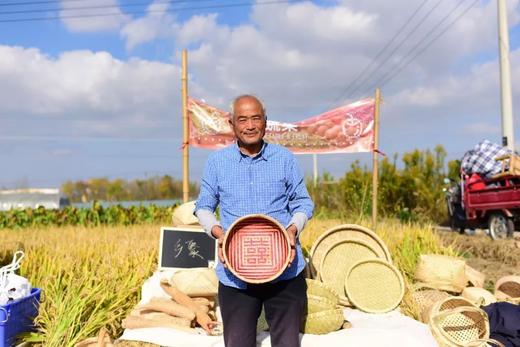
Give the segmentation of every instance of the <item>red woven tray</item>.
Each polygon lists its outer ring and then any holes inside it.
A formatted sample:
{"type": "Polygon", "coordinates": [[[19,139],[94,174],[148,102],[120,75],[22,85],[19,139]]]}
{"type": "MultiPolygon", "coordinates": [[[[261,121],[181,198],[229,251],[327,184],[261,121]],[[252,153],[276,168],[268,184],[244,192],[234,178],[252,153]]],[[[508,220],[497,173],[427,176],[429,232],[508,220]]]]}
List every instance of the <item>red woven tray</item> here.
{"type": "Polygon", "coordinates": [[[246,282],[251,283],[264,283],[275,279],[284,271],[288,264],[290,253],[290,246],[288,236],[284,227],[278,222],[272,218],[264,215],[255,214],[245,216],[240,218],[234,222],[226,233],[223,244],[224,257],[229,270],[236,276],[246,282]]]}

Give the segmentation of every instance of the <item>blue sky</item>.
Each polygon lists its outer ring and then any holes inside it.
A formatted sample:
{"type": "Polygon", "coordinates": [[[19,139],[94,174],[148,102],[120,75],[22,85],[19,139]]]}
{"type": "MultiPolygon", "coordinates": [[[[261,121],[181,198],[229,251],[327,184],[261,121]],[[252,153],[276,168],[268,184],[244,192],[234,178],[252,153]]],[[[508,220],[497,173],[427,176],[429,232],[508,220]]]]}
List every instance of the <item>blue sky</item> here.
{"type": "MultiPolygon", "coordinates": [[[[390,155],[418,149],[432,149],[439,143],[447,149],[449,159],[456,159],[483,138],[500,143],[501,131],[496,1],[452,0],[432,0],[356,1],[352,0],[296,1],[264,4],[267,0],[146,1],[141,0],[66,0],[34,4],[39,1],[20,0],[17,6],[0,4],[0,187],[56,187],[65,181],[101,177],[140,178],[166,174],[181,178],[180,51],[188,48],[190,95],[225,109],[235,95],[253,92],[263,98],[270,119],[289,122],[304,119],[345,103],[369,96],[384,76],[393,76],[381,87],[384,100],[381,110],[380,150],[390,155]],[[95,17],[7,22],[13,19],[64,17],[89,14],[95,17]],[[429,45],[429,41],[443,30],[444,34],[429,45]],[[376,58],[381,49],[390,42],[389,48],[376,58]],[[187,11],[186,7],[214,7],[187,11]],[[248,6],[217,8],[240,3],[248,6]],[[119,13],[115,16],[96,16],[106,13],[119,13]],[[425,51],[410,60],[423,46],[425,51]],[[368,65],[368,72],[357,78],[368,65]],[[5,14],[14,11],[25,11],[18,14],[5,14]]],[[[509,0],[510,57],[514,115],[519,108],[520,54],[520,0],[509,0]]],[[[356,158],[369,165],[371,156],[367,154],[319,155],[319,169],[340,176],[356,158]]],[[[198,180],[209,151],[192,149],[190,153],[191,179],[198,180]]],[[[312,175],[311,156],[298,156],[306,175],[312,175]]],[[[515,141],[519,148],[519,120],[515,116],[515,141]]]]}

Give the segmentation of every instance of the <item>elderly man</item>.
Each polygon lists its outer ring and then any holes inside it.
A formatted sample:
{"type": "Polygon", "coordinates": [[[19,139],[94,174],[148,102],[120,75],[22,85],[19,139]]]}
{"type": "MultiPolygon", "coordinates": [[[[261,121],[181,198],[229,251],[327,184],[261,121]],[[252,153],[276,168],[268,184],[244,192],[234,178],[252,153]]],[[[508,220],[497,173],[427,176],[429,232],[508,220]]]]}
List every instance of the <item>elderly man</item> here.
{"type": "Polygon", "coordinates": [[[298,238],[308,219],[311,218],[314,206],[305,186],[304,179],[294,155],[282,146],[267,143],[263,139],[266,127],[265,109],[259,99],[251,95],[243,95],[236,98],[232,105],[232,118],[230,122],[236,137],[236,143],[228,147],[213,153],[208,158],[201,183],[200,194],[196,204],[195,213],[207,233],[218,240],[219,248],[219,262],[217,266],[217,273],[219,280],[219,299],[224,327],[224,339],[227,347],[256,347],[256,325],[263,306],[270,331],[272,347],[284,346],[291,347],[299,346],[299,330],[306,301],[306,285],[303,273],[305,263],[298,238]],[[289,266],[276,281],[263,284],[251,284],[243,282],[227,270],[221,247],[225,232],[236,219],[249,214],[265,214],[275,219],[285,226],[291,239],[291,256],[289,266]],[[214,213],[218,205],[220,209],[221,224],[217,220],[214,213]]]}

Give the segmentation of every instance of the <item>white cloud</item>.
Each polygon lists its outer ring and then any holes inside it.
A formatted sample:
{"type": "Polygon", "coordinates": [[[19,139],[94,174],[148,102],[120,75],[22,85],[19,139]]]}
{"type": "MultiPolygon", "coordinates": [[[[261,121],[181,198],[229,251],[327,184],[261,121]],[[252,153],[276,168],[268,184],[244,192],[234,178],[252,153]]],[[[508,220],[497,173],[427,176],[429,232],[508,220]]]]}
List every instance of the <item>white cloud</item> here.
{"type": "Polygon", "coordinates": [[[129,16],[124,14],[118,5],[118,0],[89,0],[87,6],[87,2],[80,3],[72,1],[66,1],[62,0],[61,5],[62,9],[59,14],[68,30],[75,32],[89,32],[112,31],[116,31],[120,29],[122,25],[130,20],[129,16]]]}
{"type": "MultiPolygon", "coordinates": [[[[120,34],[130,52],[133,48],[165,38],[177,45],[171,55],[174,63],[159,63],[136,58],[122,61],[105,52],[77,51],[65,52],[54,59],[33,48],[0,46],[0,103],[4,113],[31,122],[32,127],[23,127],[13,119],[2,123],[1,134],[51,136],[65,133],[70,137],[121,136],[127,138],[177,137],[180,133],[180,122],[175,122],[180,112],[180,73],[178,65],[181,48],[188,47],[190,95],[204,99],[218,107],[226,108],[233,97],[242,93],[256,93],[265,101],[269,116],[272,120],[293,121],[314,115],[347,100],[345,89],[393,36],[419,3],[411,0],[385,1],[368,0],[330,3],[325,8],[309,2],[271,6],[255,6],[248,21],[232,26],[217,14],[197,15],[180,19],[169,11],[165,4],[154,3],[145,16],[131,20],[122,26],[120,34]]],[[[500,143],[500,102],[496,34],[496,2],[480,2],[468,12],[445,34],[383,87],[383,98],[380,142],[381,150],[388,154],[419,148],[430,148],[439,143],[444,144],[450,154],[455,156],[471,147],[484,136],[500,143]]],[[[446,15],[457,2],[444,2],[391,58],[384,59],[374,77],[381,77],[387,71],[395,71],[413,44],[423,39],[428,30],[446,15]]],[[[511,53],[514,110],[520,110],[520,90],[514,81],[520,81],[520,50],[511,53]]],[[[320,165],[335,174],[343,172],[351,156],[345,156],[344,161],[332,156],[322,156],[320,165]]],[[[508,1],[510,26],[519,25],[519,0],[508,1]]],[[[366,83],[352,99],[373,94],[372,83],[366,83]]],[[[193,160],[193,172],[200,173],[204,156],[200,154],[199,161],[193,160]]],[[[179,153],[172,151],[172,157],[177,158],[179,153]]],[[[520,129],[517,118],[516,129],[520,129]]]]}
{"type": "MultiPolygon", "coordinates": [[[[156,131],[161,129],[161,121],[169,121],[180,109],[179,98],[180,90],[179,86],[180,72],[178,67],[174,65],[137,59],[126,61],[117,60],[107,52],[73,51],[65,53],[56,58],[49,57],[36,49],[27,49],[16,47],[0,46],[0,78],[3,82],[0,88],[0,99],[3,117],[17,117],[31,123],[40,124],[44,120],[48,121],[48,125],[43,127],[17,127],[13,125],[13,135],[59,133],[63,136],[76,136],[103,135],[124,136],[131,134],[151,135],[156,131]]],[[[5,135],[10,133],[4,125],[2,131],[5,135]]]]}
{"type": "Polygon", "coordinates": [[[175,29],[176,28],[175,17],[168,13],[169,4],[157,0],[148,6],[146,16],[132,20],[124,25],[120,33],[121,37],[126,41],[126,48],[130,50],[139,45],[150,42],[158,38],[170,37],[175,29]]]}

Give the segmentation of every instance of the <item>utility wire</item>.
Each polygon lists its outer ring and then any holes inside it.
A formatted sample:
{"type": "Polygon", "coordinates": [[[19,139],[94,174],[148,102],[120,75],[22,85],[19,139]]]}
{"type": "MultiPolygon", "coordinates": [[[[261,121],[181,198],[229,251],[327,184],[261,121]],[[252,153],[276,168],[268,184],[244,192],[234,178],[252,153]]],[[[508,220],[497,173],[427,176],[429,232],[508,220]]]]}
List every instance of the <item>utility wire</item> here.
{"type": "Polygon", "coordinates": [[[394,48],[377,66],[371,73],[370,72],[346,98],[357,95],[355,94],[359,89],[364,90],[363,86],[367,84],[372,78],[372,76],[380,70],[389,60],[408,40],[418,29],[422,25],[426,22],[425,21],[442,2],[444,0],[439,0],[419,21],[412,29],[394,48]]]}
{"type": "Polygon", "coordinates": [[[417,57],[421,54],[428,48],[438,39],[445,33],[472,8],[480,1],[476,0],[467,7],[467,8],[456,17],[440,32],[427,43],[423,48],[418,51],[409,59],[389,76],[383,76],[378,82],[380,87],[384,86],[394,78],[406,67],[417,57]]]}
{"type": "Polygon", "coordinates": [[[0,2],[0,7],[9,6],[13,6],[32,5],[36,5],[53,3],[72,2],[83,2],[86,0],[48,0],[44,1],[35,1],[21,2],[1,3],[0,2]]]}
{"type": "Polygon", "coordinates": [[[362,70],[349,84],[338,96],[334,101],[335,102],[339,101],[343,96],[348,94],[353,86],[355,86],[359,80],[368,70],[370,68],[375,64],[378,59],[396,39],[411,22],[416,15],[429,0],[424,0],[416,9],[400,28],[397,32],[377,54],[362,70]]]}
{"type": "Polygon", "coordinates": [[[133,14],[163,13],[168,12],[179,12],[195,10],[203,10],[227,8],[241,7],[263,5],[270,5],[301,2],[303,0],[273,0],[255,3],[247,2],[237,3],[218,5],[208,6],[188,7],[173,9],[172,8],[161,10],[134,11],[130,11],[117,13],[110,13],[94,14],[76,15],[54,16],[28,18],[12,19],[4,19],[0,20],[0,23],[27,22],[69,19],[86,18],[92,18],[112,16],[121,16],[133,14]]]}
{"type": "MultiPolygon", "coordinates": [[[[60,8],[38,9],[23,10],[9,11],[0,11],[0,15],[25,14],[31,13],[54,12],[59,12],[81,10],[103,9],[112,8],[117,8],[115,9],[130,7],[140,7],[149,5],[151,3],[147,3],[139,2],[141,3],[136,3],[116,5],[104,5],[86,6],[82,6],[66,8],[60,8]]],[[[153,4],[173,4],[195,2],[211,2],[216,0],[170,0],[172,1],[156,2],[153,4]]]]}

